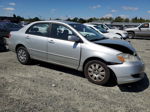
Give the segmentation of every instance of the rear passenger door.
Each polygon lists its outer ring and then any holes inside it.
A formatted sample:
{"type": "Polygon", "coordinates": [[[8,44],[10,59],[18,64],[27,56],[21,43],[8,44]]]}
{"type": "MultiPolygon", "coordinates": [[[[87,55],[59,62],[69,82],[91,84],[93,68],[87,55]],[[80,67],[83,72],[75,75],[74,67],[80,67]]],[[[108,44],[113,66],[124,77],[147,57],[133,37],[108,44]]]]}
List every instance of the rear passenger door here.
{"type": "Polygon", "coordinates": [[[76,69],[79,65],[81,46],[80,43],[76,43],[68,40],[68,37],[72,35],[77,35],[71,30],[67,26],[60,24],[52,24],[51,31],[51,35],[48,41],[48,58],[49,62],[51,62],[62,65],[69,67],[74,68],[76,69]]]}
{"type": "Polygon", "coordinates": [[[43,60],[43,61],[47,61],[47,49],[48,51],[47,47],[48,43],[49,31],[50,26],[49,23],[38,23],[33,25],[27,30],[25,40],[26,38],[26,44],[31,56],[32,57],[36,59],[43,60]]]}

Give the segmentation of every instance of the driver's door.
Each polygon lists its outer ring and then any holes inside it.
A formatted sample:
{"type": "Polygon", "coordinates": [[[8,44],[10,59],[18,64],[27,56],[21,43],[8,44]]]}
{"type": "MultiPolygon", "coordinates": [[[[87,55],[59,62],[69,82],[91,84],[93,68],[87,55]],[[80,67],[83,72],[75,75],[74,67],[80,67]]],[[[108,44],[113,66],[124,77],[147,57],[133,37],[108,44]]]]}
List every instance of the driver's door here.
{"type": "Polygon", "coordinates": [[[69,28],[63,25],[59,24],[52,24],[51,33],[51,35],[49,39],[48,40],[48,61],[54,63],[66,66],[68,67],[77,69],[79,65],[80,57],[81,47],[80,43],[78,43],[71,41],[68,40],[68,36],[71,35],[75,35],[69,28]]]}
{"type": "Polygon", "coordinates": [[[141,27],[140,25],[137,33],[137,35],[142,36],[150,36],[150,27],[149,23],[144,23],[146,24],[142,24],[141,27]]]}

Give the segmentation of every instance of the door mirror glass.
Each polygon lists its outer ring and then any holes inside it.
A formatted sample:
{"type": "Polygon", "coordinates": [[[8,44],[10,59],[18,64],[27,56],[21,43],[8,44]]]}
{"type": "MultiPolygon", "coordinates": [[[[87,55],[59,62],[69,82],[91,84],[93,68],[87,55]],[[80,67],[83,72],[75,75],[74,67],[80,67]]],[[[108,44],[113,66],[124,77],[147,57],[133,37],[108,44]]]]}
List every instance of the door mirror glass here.
{"type": "Polygon", "coordinates": [[[77,43],[81,42],[81,39],[78,37],[74,35],[70,35],[69,37],[68,35],[68,40],[70,41],[77,42],[77,43]]]}

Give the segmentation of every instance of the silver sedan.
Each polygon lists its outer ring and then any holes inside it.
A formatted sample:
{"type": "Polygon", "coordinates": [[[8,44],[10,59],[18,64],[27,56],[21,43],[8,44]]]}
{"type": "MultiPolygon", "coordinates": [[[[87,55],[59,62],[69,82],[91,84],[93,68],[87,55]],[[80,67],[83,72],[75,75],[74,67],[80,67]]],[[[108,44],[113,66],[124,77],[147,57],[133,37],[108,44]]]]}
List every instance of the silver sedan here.
{"type": "Polygon", "coordinates": [[[144,68],[144,64],[130,43],[125,41],[119,40],[111,40],[104,37],[94,30],[81,24],[72,22],[62,21],[40,21],[29,24],[20,30],[15,32],[11,32],[8,40],[9,48],[13,51],[17,53],[17,57],[20,63],[25,64],[29,64],[33,58],[34,59],[39,60],[68,67],[78,70],[83,72],[88,79],[90,81],[96,84],[103,85],[107,83],[112,76],[114,76],[119,85],[120,84],[129,83],[137,81],[143,78],[144,68]]]}

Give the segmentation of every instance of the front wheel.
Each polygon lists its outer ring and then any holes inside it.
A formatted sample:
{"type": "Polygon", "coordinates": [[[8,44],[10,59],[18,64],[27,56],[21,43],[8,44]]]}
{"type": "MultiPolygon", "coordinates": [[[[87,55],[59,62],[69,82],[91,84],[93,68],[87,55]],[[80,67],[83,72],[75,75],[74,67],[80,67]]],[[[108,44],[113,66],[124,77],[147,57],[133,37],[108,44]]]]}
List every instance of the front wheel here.
{"type": "Polygon", "coordinates": [[[133,32],[128,32],[128,36],[131,40],[132,39],[135,37],[135,33],[133,32]]]}
{"type": "Polygon", "coordinates": [[[19,47],[17,50],[17,55],[18,61],[22,64],[26,65],[30,63],[30,56],[26,48],[24,47],[19,47]]]}
{"type": "Polygon", "coordinates": [[[110,77],[110,72],[106,64],[100,61],[96,60],[91,60],[93,61],[89,61],[85,66],[84,69],[84,73],[87,79],[91,82],[99,85],[103,85],[107,83],[110,77]]]}

